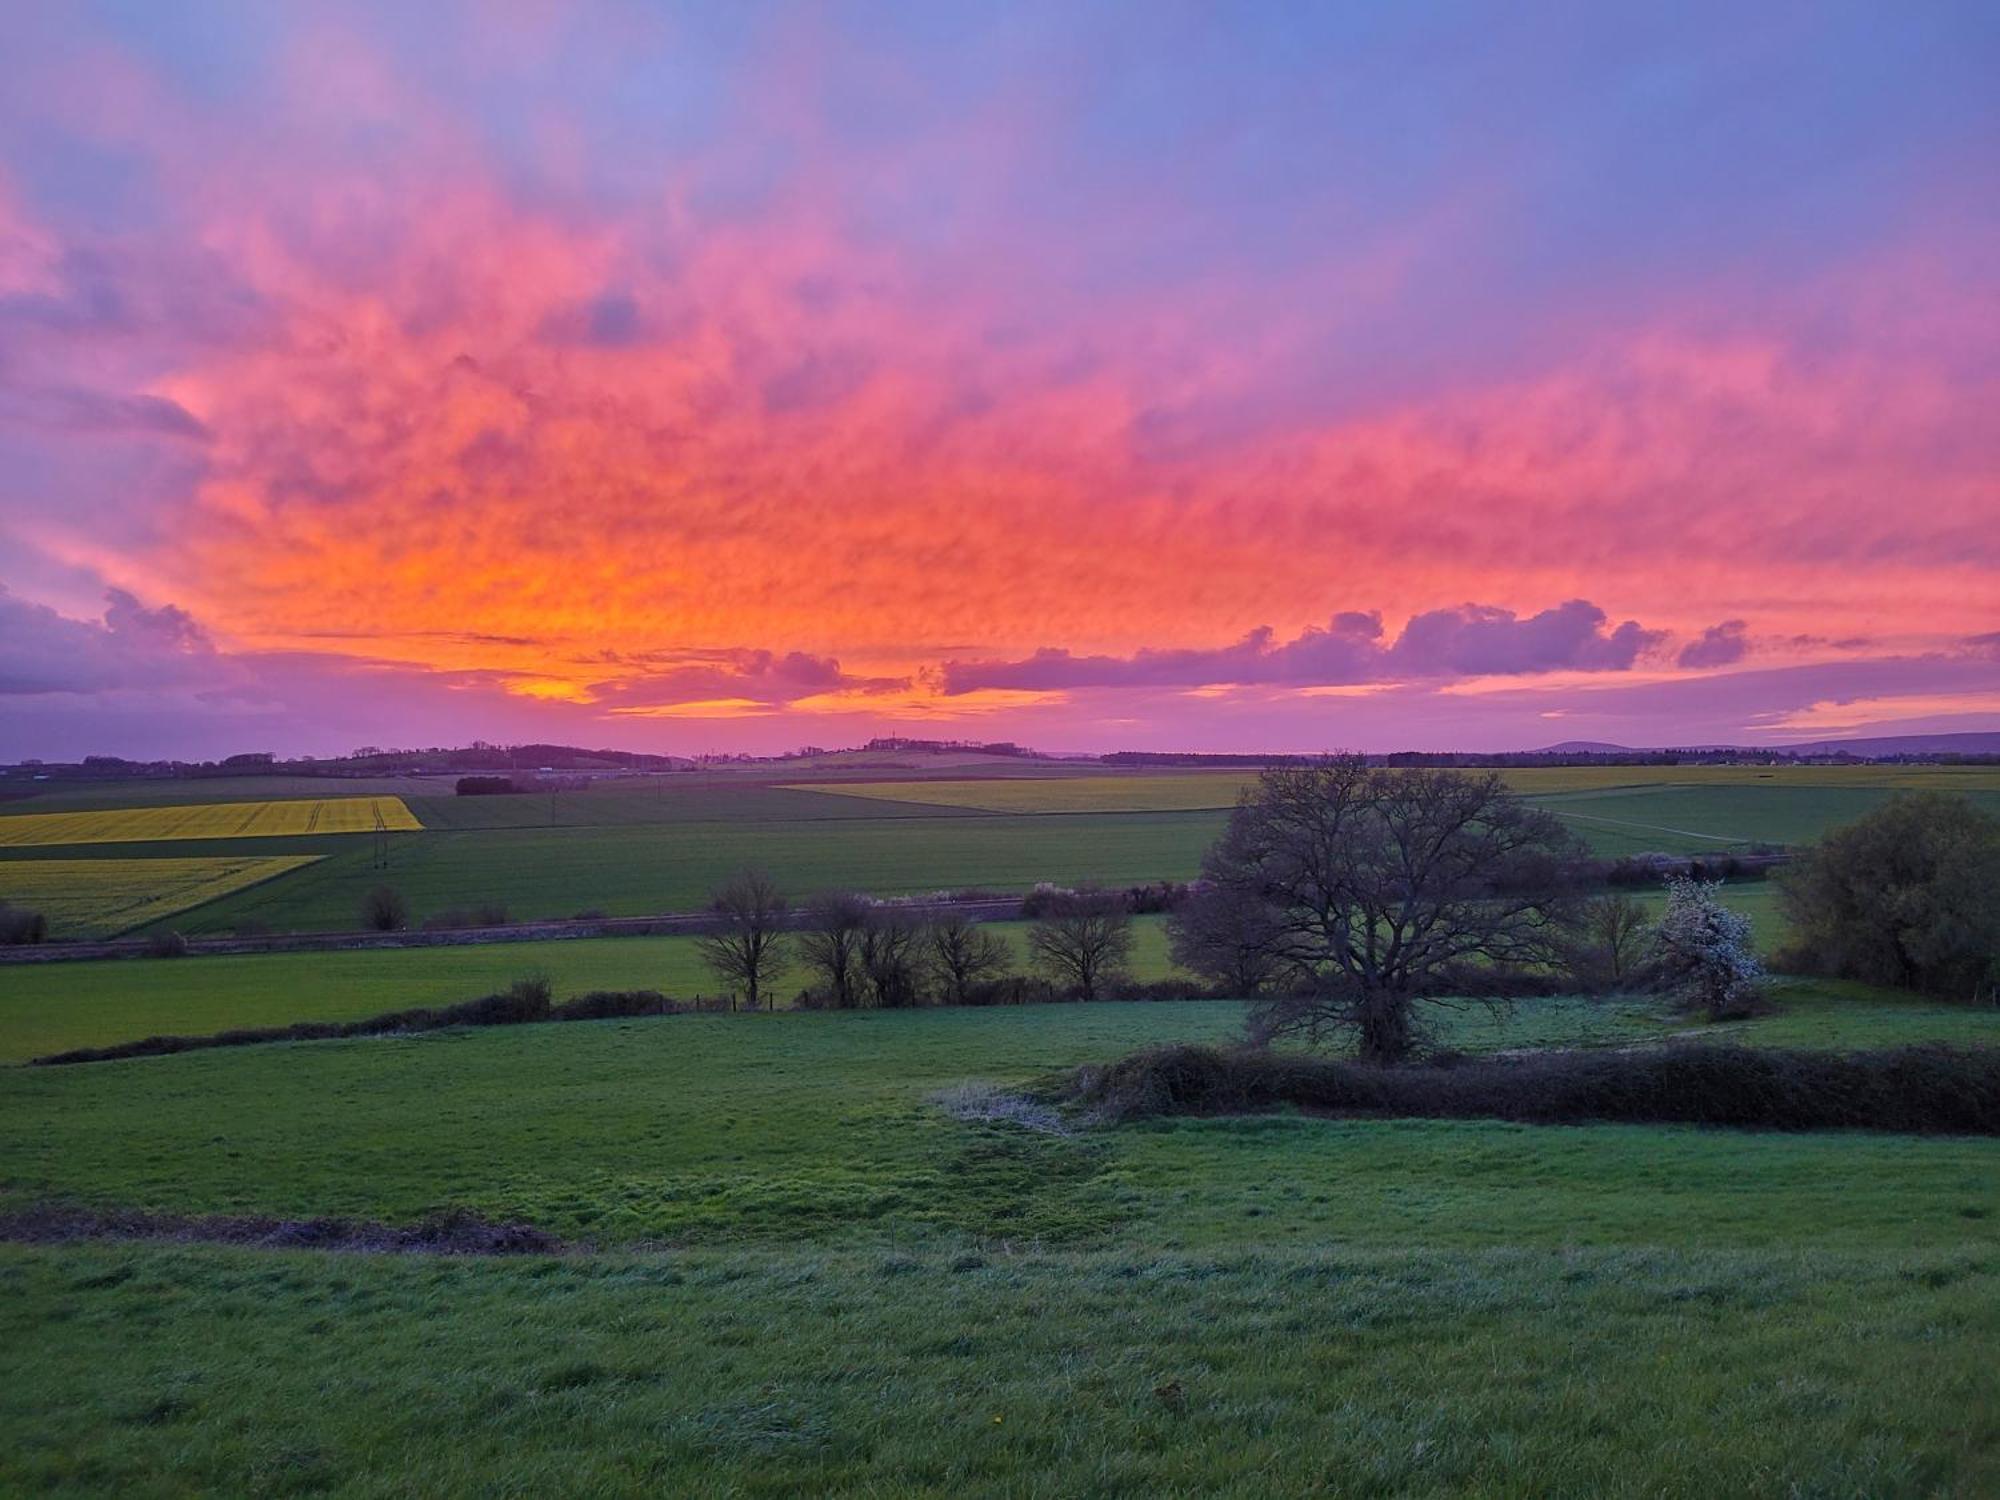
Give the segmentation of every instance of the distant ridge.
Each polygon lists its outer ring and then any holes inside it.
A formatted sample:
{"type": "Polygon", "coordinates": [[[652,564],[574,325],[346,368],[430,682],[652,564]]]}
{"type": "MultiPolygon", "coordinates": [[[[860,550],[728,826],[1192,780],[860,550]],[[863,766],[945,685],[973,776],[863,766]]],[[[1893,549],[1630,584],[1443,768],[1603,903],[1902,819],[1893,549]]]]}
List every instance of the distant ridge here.
{"type": "Polygon", "coordinates": [[[2000,754],[2000,731],[1867,737],[1824,740],[1779,747],[1796,754],[1831,754],[1846,753],[1862,757],[1937,754],[1982,755],[2000,754]]]}
{"type": "Polygon", "coordinates": [[[1530,753],[1572,755],[1635,755],[1679,751],[1711,752],[1737,750],[1752,754],[1779,753],[1798,756],[1847,754],[1862,758],[1919,755],[2000,755],[2000,732],[1960,732],[1954,733],[1883,736],[1831,739],[1775,745],[1711,745],[1639,748],[1604,742],[1573,740],[1547,746],[1530,753]]]}

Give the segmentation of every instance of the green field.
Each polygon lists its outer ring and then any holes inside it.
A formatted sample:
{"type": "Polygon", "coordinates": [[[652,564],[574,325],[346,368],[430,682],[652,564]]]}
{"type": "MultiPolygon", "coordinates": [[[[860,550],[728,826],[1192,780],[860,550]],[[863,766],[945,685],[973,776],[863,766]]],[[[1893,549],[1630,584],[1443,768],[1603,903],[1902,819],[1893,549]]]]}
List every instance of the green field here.
{"type": "MultiPolygon", "coordinates": [[[[0,1204],[27,1200],[411,1220],[451,1205],[532,1221],[610,1252],[509,1264],[116,1244],[0,1249],[0,1488],[135,1492],[1262,1495],[1316,1493],[1973,1495],[2000,1482],[1992,1348],[2000,1333],[2000,1142],[1429,1121],[1178,1120],[1063,1136],[953,1118],[933,1098],[969,1078],[1011,1084],[1146,1042],[1227,1036],[1241,1009],[1219,1002],[580,1023],[251,1049],[54,1070],[0,1069],[0,1204]]],[[[1834,1012],[1895,1013],[1879,996],[1853,992],[1799,1003],[1791,1017],[1824,1038],[1834,1012]]],[[[1575,1027],[1570,1005],[1524,1023],[1528,1037],[1575,1027]]],[[[1907,1033],[1939,1023],[1904,1011],[1907,1033]]]]}
{"type": "MultiPolygon", "coordinates": [[[[416,1006],[449,1004],[493,992],[524,976],[546,975],[561,997],[596,989],[655,989],[681,999],[717,993],[717,979],[702,963],[693,938],[669,936],[420,947],[402,949],[189,957],[166,961],[99,960],[0,968],[0,1064],[85,1046],[101,1046],[155,1034],[206,1034],[238,1027],[280,1026],[301,1020],[351,1020],[416,1006]]],[[[1136,918],[1133,973],[1143,980],[1170,974],[1162,918],[1136,918]]],[[[1022,924],[1000,923],[991,929],[1009,940],[1018,966],[1027,967],[1022,924]]],[[[781,976],[780,993],[788,1000],[807,976],[795,968],[781,976]]]]}
{"type": "Polygon", "coordinates": [[[110,937],[155,922],[168,921],[187,909],[278,878],[312,863],[316,855],[291,854],[271,856],[221,856],[190,858],[39,860],[0,861],[0,899],[45,915],[55,935],[82,938],[110,937]]]}
{"type": "MultiPolygon", "coordinates": [[[[159,1033],[200,1034],[247,1026],[279,1026],[298,1020],[349,1020],[418,1005],[447,1004],[494,991],[525,975],[546,974],[562,996],[594,989],[657,989],[679,998],[712,993],[718,986],[689,937],[631,937],[281,954],[190,957],[166,961],[99,960],[0,968],[0,1063],[78,1047],[107,1045],[159,1033]]],[[[1724,886],[1725,902],[1749,916],[1762,946],[1774,947],[1782,930],[1774,886],[1760,881],[1724,886]]],[[[1142,917],[1135,920],[1134,976],[1149,981],[1172,976],[1163,917],[1142,917]]],[[[992,928],[1010,940],[1019,967],[1027,967],[1022,924],[998,923],[992,928]]],[[[779,981],[782,996],[804,983],[803,974],[791,969],[779,981]]],[[[1657,916],[1664,895],[1645,891],[1639,898],[1657,916]]]]}
{"type": "MultiPolygon", "coordinates": [[[[1998,1207],[2000,1151],[1994,1144],[1881,1137],[1798,1137],[1620,1127],[1557,1129],[1461,1123],[1179,1122],[1069,1139],[971,1130],[928,1104],[931,1092],[969,1078],[1009,1083],[1151,1042],[1229,1037],[1243,1016],[1231,1001],[852,1014],[795,1013],[566,1024],[273,1046],[0,1075],[0,1138],[13,1143],[0,1174],[4,1192],[166,1209],[350,1214],[403,1221],[451,1204],[593,1238],[687,1243],[815,1236],[878,1242],[947,1233],[1085,1242],[1105,1236],[1176,1246],[1297,1240],[1358,1245],[1688,1244],[1713,1231],[1731,1245],[1783,1243],[1799,1224],[1815,1223],[1816,1244],[1917,1247],[2000,1236],[2000,1221],[1962,1218],[1959,1208],[1998,1207]]],[[[1479,1048],[1658,1033],[1658,1018],[1620,1017],[1574,1001],[1523,1007],[1506,1027],[1468,1011],[1462,1041],[1479,1048]]],[[[1934,1008],[1903,1013],[1901,1035],[1993,1036],[1994,1017],[1934,1008]]],[[[1826,1000],[1825,1014],[1869,999],[1826,1000]]],[[[1810,1028],[1831,1043],[1838,1021],[1810,1028]]]]}
{"type": "MultiPolygon", "coordinates": [[[[351,929],[366,891],[385,882],[402,891],[417,918],[477,904],[501,904],[517,919],[563,918],[584,911],[634,915],[699,908],[715,884],[746,864],[766,867],[795,897],[846,887],[893,895],[971,888],[1023,890],[1041,881],[1124,884],[1193,877],[1243,777],[1232,772],[820,783],[785,787],[718,776],[665,777],[577,792],[493,797],[410,796],[399,803],[421,827],[388,836],[388,869],[379,868],[375,840],[301,831],[244,839],[192,836],[217,825],[217,803],[112,813],[46,814],[39,799],[0,805],[0,885],[15,862],[120,857],[234,857],[252,853],[321,856],[309,869],[155,923],[200,935],[250,925],[301,931],[351,929]],[[56,827],[44,819],[110,817],[179,820],[177,837],[134,843],[38,844],[8,826],[56,827]]],[[[1930,786],[1963,791],[1983,805],[2000,810],[2000,779],[1991,768],[1800,767],[1784,769],[1593,767],[1511,772],[1509,778],[1607,857],[1649,852],[1726,854],[1759,845],[1800,844],[1861,816],[1904,788],[1930,786]]],[[[83,935],[58,923],[55,936],[83,935]]]]}
{"type": "Polygon", "coordinates": [[[515,919],[565,917],[590,909],[614,916],[700,909],[718,884],[747,865],[767,869],[795,899],[828,890],[858,889],[881,895],[913,895],[973,887],[1023,892],[1042,880],[1128,884],[1191,872],[1222,825],[1218,814],[1133,814],[1074,819],[1057,828],[1038,818],[949,817],[695,823],[421,833],[392,837],[389,870],[375,869],[368,849],[335,852],[300,878],[210,905],[180,924],[187,932],[224,931],[248,920],[286,931],[354,928],[363,895],[385,881],[403,892],[417,916],[484,901],[504,905],[515,919]]]}

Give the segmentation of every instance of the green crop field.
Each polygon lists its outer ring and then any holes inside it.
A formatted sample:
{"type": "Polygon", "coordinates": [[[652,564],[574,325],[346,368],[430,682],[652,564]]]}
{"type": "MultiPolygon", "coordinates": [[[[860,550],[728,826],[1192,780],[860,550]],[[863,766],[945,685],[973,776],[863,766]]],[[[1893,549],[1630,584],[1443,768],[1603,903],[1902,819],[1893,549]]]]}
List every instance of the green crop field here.
{"type": "MultiPolygon", "coordinates": [[[[718,985],[690,937],[666,936],[462,945],[398,949],[187,957],[169,961],[96,960],[0,969],[0,1064],[79,1047],[106,1045],[156,1034],[205,1034],[241,1027],[280,1026],[303,1020],[350,1020],[417,1006],[451,1004],[501,989],[520,977],[546,976],[561,997],[596,989],[655,989],[680,999],[717,993],[718,985]]],[[[1162,918],[1136,918],[1132,971],[1139,979],[1160,979],[1171,973],[1162,918]]],[[[1008,941],[1018,967],[1027,967],[1023,923],[996,923],[989,929],[1008,941]]],[[[793,968],[781,976],[779,993],[788,1000],[806,978],[793,968]]]]}
{"type": "MultiPolygon", "coordinates": [[[[1991,1350],[2000,1333],[2000,1152],[1994,1141],[1426,1121],[1179,1120],[1060,1136],[954,1117],[934,1100],[971,1078],[1008,1085],[1151,1041],[1227,1036],[1241,1008],[1220,1002],[578,1023],[249,1049],[56,1070],[0,1069],[0,1207],[35,1200],[409,1221],[451,1205],[536,1222],[601,1250],[510,1264],[121,1243],[0,1249],[0,1487],[25,1490],[400,1493],[972,1494],[1625,1493],[1980,1494],[2000,1482],[1991,1350]]],[[[1856,991],[1800,999],[1792,1019],[1826,1037],[1828,1014],[1900,1007],[1856,991]]]]}
{"type": "Polygon", "coordinates": [[[919,894],[970,887],[1025,891],[1040,881],[1132,883],[1192,873],[1221,826],[1220,814],[1131,814],[1077,818],[1052,828],[1047,819],[958,816],[505,829],[392,835],[388,871],[375,868],[368,847],[334,852],[304,875],[203,908],[184,925],[188,932],[222,931],[248,920],[280,929],[333,930],[355,927],[362,898],[371,887],[387,882],[403,892],[417,916],[474,903],[500,903],[516,918],[566,917],[584,910],[630,915],[701,908],[716,885],[746,865],[767,869],[793,897],[853,888],[881,895],[919,894]]]}
{"type": "Polygon", "coordinates": [[[109,937],[184,913],[190,908],[277,878],[313,863],[311,854],[225,857],[0,861],[0,899],[44,914],[55,937],[93,938],[109,937]]]}

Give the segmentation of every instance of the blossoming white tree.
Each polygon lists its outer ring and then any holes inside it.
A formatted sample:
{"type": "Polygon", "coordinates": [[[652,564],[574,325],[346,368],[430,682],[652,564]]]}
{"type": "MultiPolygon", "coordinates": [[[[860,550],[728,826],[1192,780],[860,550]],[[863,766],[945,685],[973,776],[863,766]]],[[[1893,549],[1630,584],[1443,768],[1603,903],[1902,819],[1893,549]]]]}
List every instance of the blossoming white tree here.
{"type": "Polygon", "coordinates": [[[1654,946],[1659,964],[1689,1003],[1713,1021],[1747,1014],[1764,979],[1764,969],[1755,952],[1749,920],[1726,907],[1715,896],[1721,882],[1707,883],[1688,877],[1669,878],[1667,909],[1655,929],[1654,946]]]}

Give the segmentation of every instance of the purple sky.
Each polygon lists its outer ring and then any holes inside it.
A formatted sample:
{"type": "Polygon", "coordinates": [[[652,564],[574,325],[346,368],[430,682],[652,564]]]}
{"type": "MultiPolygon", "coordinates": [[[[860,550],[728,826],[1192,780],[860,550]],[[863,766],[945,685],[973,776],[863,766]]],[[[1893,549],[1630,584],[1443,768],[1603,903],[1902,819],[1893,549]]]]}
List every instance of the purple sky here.
{"type": "Polygon", "coordinates": [[[1133,6],[132,4],[20,7],[0,55],[0,757],[341,751],[357,745],[552,739],[687,752],[844,743],[887,731],[1088,749],[1511,748],[1582,738],[1655,745],[2000,727],[2000,11],[1985,4],[1133,6]]]}

